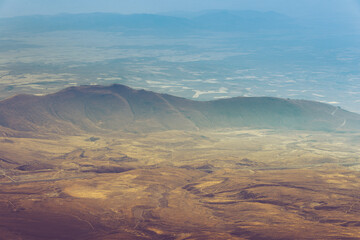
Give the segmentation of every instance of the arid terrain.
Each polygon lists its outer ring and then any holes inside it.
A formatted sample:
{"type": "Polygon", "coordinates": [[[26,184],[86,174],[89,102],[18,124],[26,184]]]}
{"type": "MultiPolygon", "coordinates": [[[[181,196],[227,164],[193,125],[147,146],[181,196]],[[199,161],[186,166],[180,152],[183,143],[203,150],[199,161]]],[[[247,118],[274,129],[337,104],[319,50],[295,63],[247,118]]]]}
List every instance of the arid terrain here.
{"type": "Polygon", "coordinates": [[[88,0],[84,1],[0,0],[0,240],[228,240],[360,240],[360,46],[360,1],[311,1],[229,0],[223,1],[199,0],[195,1],[145,0],[88,0]]]}
{"type": "MultiPolygon", "coordinates": [[[[0,141],[0,239],[201,239],[360,239],[360,197],[359,148],[360,132],[355,130],[322,131],[287,129],[259,129],[251,127],[184,130],[169,129],[146,131],[115,130],[109,131],[80,131],[72,133],[51,133],[41,134],[28,130],[11,129],[3,126],[0,141]],[[22,137],[18,132],[26,132],[22,137]]],[[[39,124],[37,120],[28,118],[34,124],[39,124]]]]}

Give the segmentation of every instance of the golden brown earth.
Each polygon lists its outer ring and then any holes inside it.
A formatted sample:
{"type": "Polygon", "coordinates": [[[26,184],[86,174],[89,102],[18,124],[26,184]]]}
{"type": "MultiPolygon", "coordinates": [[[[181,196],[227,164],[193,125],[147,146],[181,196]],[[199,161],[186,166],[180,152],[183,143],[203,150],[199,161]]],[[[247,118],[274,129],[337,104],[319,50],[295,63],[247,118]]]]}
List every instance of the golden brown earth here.
{"type": "Polygon", "coordinates": [[[58,136],[46,139],[34,138],[0,138],[0,239],[297,239],[360,239],[360,202],[359,143],[360,133],[335,133],[257,130],[248,129],[226,130],[203,132],[167,131],[146,134],[116,133],[105,135],[58,136]]]}

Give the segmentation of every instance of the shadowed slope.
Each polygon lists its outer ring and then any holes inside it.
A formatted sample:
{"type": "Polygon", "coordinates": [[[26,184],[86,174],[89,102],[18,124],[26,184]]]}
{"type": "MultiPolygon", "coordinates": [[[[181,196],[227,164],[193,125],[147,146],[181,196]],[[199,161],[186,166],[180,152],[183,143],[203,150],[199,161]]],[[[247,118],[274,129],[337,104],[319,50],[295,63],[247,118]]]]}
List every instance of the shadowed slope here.
{"type": "Polygon", "coordinates": [[[360,129],[360,115],[348,112],[330,105],[316,102],[265,97],[240,97],[206,102],[194,101],[165,94],[161,94],[143,90],[137,90],[121,85],[114,85],[110,86],[84,86],[68,88],[56,93],[44,96],[19,95],[0,102],[0,126],[13,130],[29,132],[68,134],[72,134],[82,131],[92,132],[112,130],[145,131],[153,131],[174,129],[185,130],[193,130],[207,128],[250,127],[259,128],[274,128],[316,130],[349,130],[360,129]]]}

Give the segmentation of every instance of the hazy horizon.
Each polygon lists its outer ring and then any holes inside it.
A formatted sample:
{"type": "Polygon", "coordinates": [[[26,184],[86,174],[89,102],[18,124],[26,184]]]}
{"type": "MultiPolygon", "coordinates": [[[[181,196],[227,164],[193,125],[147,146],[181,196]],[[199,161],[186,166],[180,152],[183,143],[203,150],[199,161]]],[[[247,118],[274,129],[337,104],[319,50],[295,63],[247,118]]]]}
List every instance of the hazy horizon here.
{"type": "Polygon", "coordinates": [[[86,1],[0,0],[0,49],[3,57],[0,63],[1,82],[0,99],[19,93],[41,94],[58,90],[71,85],[120,83],[133,87],[173,94],[191,99],[206,100],[239,96],[268,96],[312,100],[327,103],[360,113],[360,94],[358,60],[360,25],[360,0],[330,1],[320,0],[288,1],[240,0],[179,1],[169,0],[102,1],[92,0],[86,1]],[[75,15],[92,12],[128,14],[140,13],[155,14],[157,16],[114,16],[105,14],[75,15]],[[9,17],[37,14],[49,16],[20,19],[5,19],[9,17]],[[209,10],[225,10],[254,12],[211,12],[209,10]],[[159,15],[177,16],[181,18],[158,17],[159,15]],[[73,15],[57,15],[65,12],[73,15]]]}
{"type": "Polygon", "coordinates": [[[293,17],[328,18],[345,17],[360,20],[360,0],[345,0],[341,1],[331,0],[304,0],[300,1],[290,0],[275,0],[271,1],[259,0],[243,0],[239,1],[233,0],[226,0],[222,1],[216,0],[201,0],[196,2],[189,0],[180,1],[170,0],[157,0],[149,1],[145,0],[121,1],[109,0],[105,2],[97,0],[80,0],[74,1],[68,0],[56,1],[34,0],[0,0],[0,17],[11,17],[29,15],[51,15],[63,13],[81,13],[106,12],[126,14],[141,13],[149,13],[158,14],[172,12],[197,12],[207,10],[244,10],[267,11],[273,11],[293,17]]]}

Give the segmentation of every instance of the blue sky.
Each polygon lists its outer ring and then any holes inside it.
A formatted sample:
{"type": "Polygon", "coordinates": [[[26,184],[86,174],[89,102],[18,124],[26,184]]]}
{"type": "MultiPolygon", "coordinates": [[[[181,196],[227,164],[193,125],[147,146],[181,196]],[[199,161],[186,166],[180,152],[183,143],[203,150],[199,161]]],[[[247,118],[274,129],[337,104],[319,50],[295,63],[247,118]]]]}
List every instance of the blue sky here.
{"type": "Polygon", "coordinates": [[[360,0],[0,0],[0,17],[8,17],[24,15],[43,14],[73,13],[96,12],[115,12],[128,14],[133,13],[157,13],[177,11],[198,11],[212,9],[229,9],[248,10],[275,11],[296,17],[303,16],[318,16],[326,17],[347,16],[360,16],[360,0]]]}

